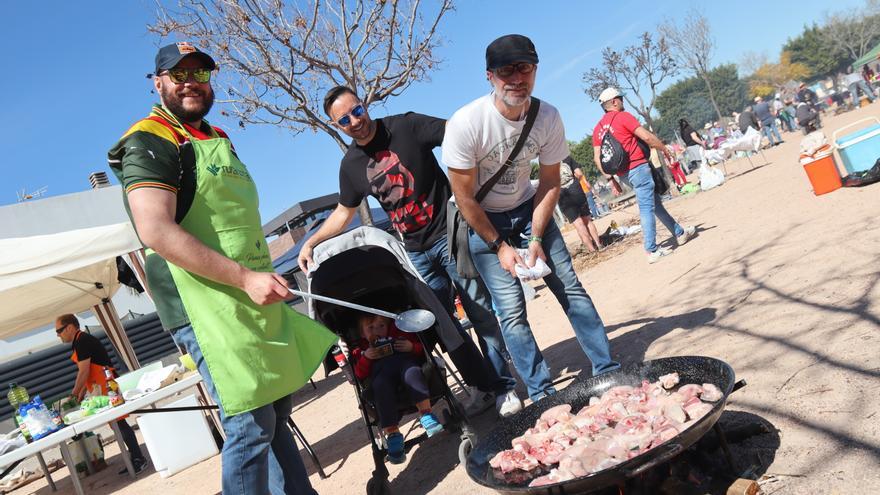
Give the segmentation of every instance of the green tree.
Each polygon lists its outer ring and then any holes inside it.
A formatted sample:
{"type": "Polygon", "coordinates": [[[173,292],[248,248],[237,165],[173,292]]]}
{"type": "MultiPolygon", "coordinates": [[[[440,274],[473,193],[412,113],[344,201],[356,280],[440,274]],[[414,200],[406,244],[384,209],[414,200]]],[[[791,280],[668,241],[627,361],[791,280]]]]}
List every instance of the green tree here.
{"type": "Polygon", "coordinates": [[[601,175],[595,163],[593,152],[592,136],[588,134],[580,141],[569,141],[570,154],[572,158],[580,165],[583,172],[591,182],[601,175]]]}
{"type": "Polygon", "coordinates": [[[810,71],[813,77],[820,78],[832,75],[842,70],[854,60],[840,50],[828,45],[820,27],[814,24],[810,26],[805,26],[803,32],[796,37],[787,41],[783,46],[783,51],[790,52],[790,62],[804,64],[810,71]]]}
{"type": "MultiPolygon", "coordinates": [[[[713,105],[703,78],[698,76],[694,76],[679,81],[669,87],[658,96],[656,106],[661,118],[655,120],[657,134],[664,140],[673,140],[678,129],[678,120],[684,118],[696,128],[704,123],[717,120],[717,114],[713,105]]],[[[740,78],[736,64],[720,65],[706,74],[710,81],[719,111],[724,116],[729,116],[735,111],[739,112],[748,102],[748,84],[740,78]]]]}

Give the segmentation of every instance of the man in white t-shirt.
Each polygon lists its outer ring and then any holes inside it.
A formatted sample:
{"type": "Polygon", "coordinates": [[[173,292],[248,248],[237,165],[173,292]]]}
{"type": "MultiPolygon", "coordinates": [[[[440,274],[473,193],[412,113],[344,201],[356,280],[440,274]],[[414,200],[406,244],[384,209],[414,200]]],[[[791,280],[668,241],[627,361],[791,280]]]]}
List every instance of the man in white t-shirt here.
{"type": "Polygon", "coordinates": [[[479,204],[474,197],[480,185],[488,181],[504,163],[522,131],[529,106],[537,69],[538,57],[533,44],[526,36],[506,35],[494,40],[486,49],[486,75],[493,88],[493,92],[470,103],[457,111],[448,122],[442,149],[442,158],[448,169],[452,190],[459,208],[471,228],[469,243],[474,263],[490,292],[499,315],[503,337],[516,368],[526,385],[533,401],[555,392],[548,367],[536,343],[527,319],[524,296],[515,271],[516,264],[533,267],[537,258],[544,259],[552,271],[544,280],[564,309],[582,348],[591,361],[594,375],[617,369],[620,365],[612,360],[605,328],[592,302],[577,277],[561,234],[552,219],[560,190],[560,162],[570,154],[559,112],[550,104],[541,101],[535,122],[523,147],[510,168],[479,204]],[[530,183],[531,160],[538,158],[541,165],[537,189],[530,183]],[[526,247],[529,254],[527,262],[514,249],[526,247]]]}

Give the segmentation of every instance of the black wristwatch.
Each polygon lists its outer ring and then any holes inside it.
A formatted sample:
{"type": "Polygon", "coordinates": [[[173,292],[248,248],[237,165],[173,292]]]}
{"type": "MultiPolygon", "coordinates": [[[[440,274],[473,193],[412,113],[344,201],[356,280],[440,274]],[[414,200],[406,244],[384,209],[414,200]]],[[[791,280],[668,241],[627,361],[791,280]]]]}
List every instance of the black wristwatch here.
{"type": "Polygon", "coordinates": [[[500,234],[496,239],[488,243],[488,248],[489,246],[490,251],[497,254],[503,241],[502,237],[500,234]]]}

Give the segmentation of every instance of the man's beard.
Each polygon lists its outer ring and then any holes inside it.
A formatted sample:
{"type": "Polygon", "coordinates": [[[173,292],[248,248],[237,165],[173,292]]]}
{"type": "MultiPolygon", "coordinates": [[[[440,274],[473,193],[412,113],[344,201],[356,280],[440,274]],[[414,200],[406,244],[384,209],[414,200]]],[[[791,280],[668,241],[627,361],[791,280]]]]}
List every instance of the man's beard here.
{"type": "Polygon", "coordinates": [[[184,107],[182,100],[173,87],[170,89],[161,91],[161,97],[163,105],[172,113],[181,120],[188,123],[199,121],[209,113],[214,101],[214,94],[210,87],[207,91],[197,90],[202,96],[202,103],[195,108],[188,109],[184,107]]]}
{"type": "MultiPolygon", "coordinates": [[[[530,92],[527,85],[522,85],[522,89],[526,89],[526,94],[523,96],[517,96],[510,94],[506,91],[502,90],[500,94],[502,101],[508,106],[513,107],[517,107],[521,106],[530,100],[530,92]]],[[[505,89],[520,89],[520,87],[512,87],[510,88],[502,88],[505,89]]]]}

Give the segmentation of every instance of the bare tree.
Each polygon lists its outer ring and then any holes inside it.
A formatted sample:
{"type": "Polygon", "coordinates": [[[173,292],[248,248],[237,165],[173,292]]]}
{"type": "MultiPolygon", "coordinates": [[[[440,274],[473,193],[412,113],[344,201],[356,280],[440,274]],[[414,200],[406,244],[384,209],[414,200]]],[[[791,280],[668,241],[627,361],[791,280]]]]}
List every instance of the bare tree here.
{"type": "Polygon", "coordinates": [[[742,74],[750,75],[755,73],[759,68],[768,64],[771,62],[766,52],[745,51],[741,56],[738,66],[742,74]]]}
{"type": "Polygon", "coordinates": [[[859,59],[872,49],[880,36],[880,0],[868,0],[863,8],[855,10],[849,10],[831,14],[825,13],[823,21],[822,37],[827,45],[834,50],[845,53],[854,60],[859,59]]]}
{"type": "Polygon", "coordinates": [[[649,129],[654,130],[652,112],[658,92],[658,86],[667,78],[676,74],[677,69],[670,55],[668,45],[662,37],[655,42],[650,33],[646,32],[640,36],[640,43],[624,48],[622,53],[607,47],[603,50],[602,65],[588,70],[583,76],[585,91],[592,99],[596,99],[605,88],[612,86],[622,90],[625,100],[644,120],[649,129]]]}
{"type": "MultiPolygon", "coordinates": [[[[195,41],[215,57],[221,69],[218,75],[218,94],[226,94],[217,101],[226,104],[226,111],[238,119],[240,126],[259,124],[284,127],[295,136],[307,129],[328,134],[344,153],[347,147],[345,139],[324,115],[323,96],[333,86],[344,85],[354,89],[367,105],[399,95],[414,82],[427,79],[429,72],[440,63],[433,51],[442,43],[436,30],[443,16],[453,8],[452,0],[443,0],[425,17],[420,0],[180,0],[177,9],[167,8],[157,0],[156,21],[147,29],[164,37],[172,35],[195,41]]],[[[366,198],[358,209],[364,224],[373,223],[366,198]]]]}
{"type": "MultiPolygon", "coordinates": [[[[653,109],[658,93],[658,86],[668,77],[674,76],[677,72],[677,68],[671,56],[665,39],[661,38],[655,41],[650,33],[645,32],[640,36],[639,43],[626,47],[621,53],[606,46],[602,53],[602,65],[588,70],[583,76],[586,92],[594,101],[605,88],[612,86],[622,90],[624,99],[629,107],[633,108],[643,119],[648,129],[654,131],[653,109]]],[[[672,183],[672,176],[660,154],[661,168],[668,183],[672,183]]]]}
{"type": "Polygon", "coordinates": [[[666,20],[657,29],[670,45],[671,52],[679,67],[689,70],[702,79],[707,87],[709,98],[720,121],[722,117],[709,77],[710,62],[714,48],[714,44],[708,19],[702,13],[692,8],[684,18],[683,23],[679,26],[672,20],[666,20]]]}

